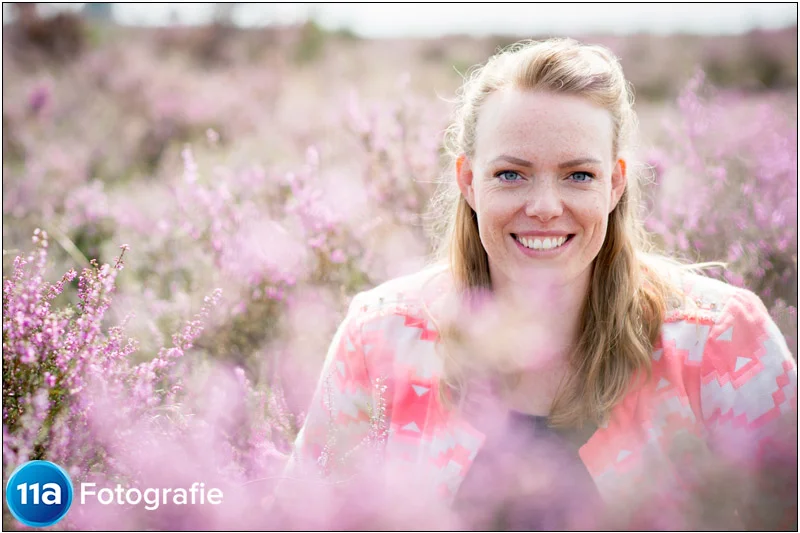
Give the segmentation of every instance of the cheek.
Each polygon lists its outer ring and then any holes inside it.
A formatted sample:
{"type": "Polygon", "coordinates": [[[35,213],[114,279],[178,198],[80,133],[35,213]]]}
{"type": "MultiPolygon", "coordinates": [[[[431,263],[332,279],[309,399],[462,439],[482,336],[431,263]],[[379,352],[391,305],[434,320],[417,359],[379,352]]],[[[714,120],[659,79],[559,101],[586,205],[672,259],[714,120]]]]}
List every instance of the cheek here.
{"type": "Polygon", "coordinates": [[[478,217],[479,227],[481,234],[484,238],[500,238],[518,210],[519,209],[511,195],[490,195],[481,199],[484,200],[479,204],[478,217]]]}
{"type": "Polygon", "coordinates": [[[590,231],[598,231],[604,228],[607,222],[608,216],[608,206],[601,195],[592,195],[592,197],[586,198],[582,198],[580,202],[574,202],[572,211],[585,230],[590,231]]]}
{"type": "Polygon", "coordinates": [[[586,253],[593,258],[598,254],[606,237],[608,222],[608,215],[605,204],[599,200],[590,205],[586,205],[580,216],[580,224],[589,236],[585,246],[586,253]]]}

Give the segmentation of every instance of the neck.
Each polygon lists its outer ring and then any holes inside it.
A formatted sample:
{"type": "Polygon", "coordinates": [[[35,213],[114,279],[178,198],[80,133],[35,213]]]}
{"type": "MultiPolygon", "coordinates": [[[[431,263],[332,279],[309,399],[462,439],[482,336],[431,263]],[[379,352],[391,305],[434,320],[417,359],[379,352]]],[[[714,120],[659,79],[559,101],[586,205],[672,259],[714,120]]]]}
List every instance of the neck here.
{"type": "Polygon", "coordinates": [[[575,279],[566,280],[558,279],[557,274],[537,274],[521,280],[510,280],[502,276],[492,276],[493,289],[497,297],[506,302],[529,321],[545,327],[555,346],[566,348],[574,346],[580,336],[581,314],[591,285],[591,267],[575,279]]]}
{"type": "Polygon", "coordinates": [[[535,352],[529,365],[501,378],[502,396],[509,407],[522,412],[539,415],[549,415],[554,398],[570,372],[570,357],[580,337],[581,315],[590,287],[592,271],[590,267],[576,279],[567,280],[559,279],[556,271],[550,275],[539,273],[524,280],[509,280],[501,276],[493,277],[493,289],[498,298],[508,302],[523,315],[525,329],[533,334],[538,331],[543,340],[535,343],[535,352]]]}

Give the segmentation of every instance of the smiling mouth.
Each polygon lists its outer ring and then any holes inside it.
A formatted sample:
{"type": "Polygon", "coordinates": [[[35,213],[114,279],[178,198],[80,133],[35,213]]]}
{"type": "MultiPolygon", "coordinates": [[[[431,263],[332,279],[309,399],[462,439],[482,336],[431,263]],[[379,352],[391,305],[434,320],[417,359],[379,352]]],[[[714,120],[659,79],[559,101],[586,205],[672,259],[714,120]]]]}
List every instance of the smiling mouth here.
{"type": "Polygon", "coordinates": [[[512,233],[512,237],[520,244],[527,249],[545,251],[558,249],[571,240],[574,236],[574,234],[569,234],[564,237],[552,237],[548,238],[536,237],[521,237],[512,233]]]}

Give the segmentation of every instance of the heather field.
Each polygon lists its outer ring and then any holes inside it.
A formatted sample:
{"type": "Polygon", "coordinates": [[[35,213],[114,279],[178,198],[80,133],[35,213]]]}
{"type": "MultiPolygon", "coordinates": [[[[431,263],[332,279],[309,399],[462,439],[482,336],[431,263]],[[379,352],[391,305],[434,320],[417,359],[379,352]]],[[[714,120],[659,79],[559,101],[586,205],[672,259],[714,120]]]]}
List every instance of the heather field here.
{"type": "MultiPolygon", "coordinates": [[[[335,506],[320,487],[311,488],[303,512],[279,519],[265,511],[292,445],[335,329],[354,294],[423,266],[431,249],[428,202],[443,174],[440,141],[462,73],[514,38],[449,37],[437,40],[367,41],[343,32],[329,34],[311,23],[298,27],[244,31],[226,27],[145,29],[92,26],[67,18],[3,32],[3,486],[16,466],[30,459],[47,459],[65,467],[76,484],[189,487],[196,480],[225,491],[223,506],[170,506],[151,511],[138,506],[75,505],[57,529],[258,529],[307,525],[319,528],[453,527],[443,510],[418,507],[399,513],[405,493],[398,489],[386,513],[347,513],[335,506]]],[[[571,36],[611,47],[636,89],[642,136],[636,154],[646,179],[646,224],[663,250],[689,260],[720,260],[730,267],[713,275],[758,293],[797,355],[797,33],[794,29],[732,37],[571,36]]],[[[669,528],[671,516],[635,526],[669,528]]],[[[3,528],[22,529],[4,507],[3,528]]]]}

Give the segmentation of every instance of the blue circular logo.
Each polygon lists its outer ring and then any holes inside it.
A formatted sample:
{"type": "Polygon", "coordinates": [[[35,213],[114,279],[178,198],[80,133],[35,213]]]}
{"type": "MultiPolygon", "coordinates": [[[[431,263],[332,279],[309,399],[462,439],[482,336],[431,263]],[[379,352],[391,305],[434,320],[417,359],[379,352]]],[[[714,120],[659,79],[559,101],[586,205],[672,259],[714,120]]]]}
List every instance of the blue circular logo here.
{"type": "Polygon", "coordinates": [[[73,485],[68,475],[60,466],[48,461],[35,460],[26,463],[16,469],[11,476],[6,487],[6,501],[9,509],[15,518],[24,525],[31,527],[46,527],[58,523],[67,513],[72,503],[73,497],[73,485]]]}

